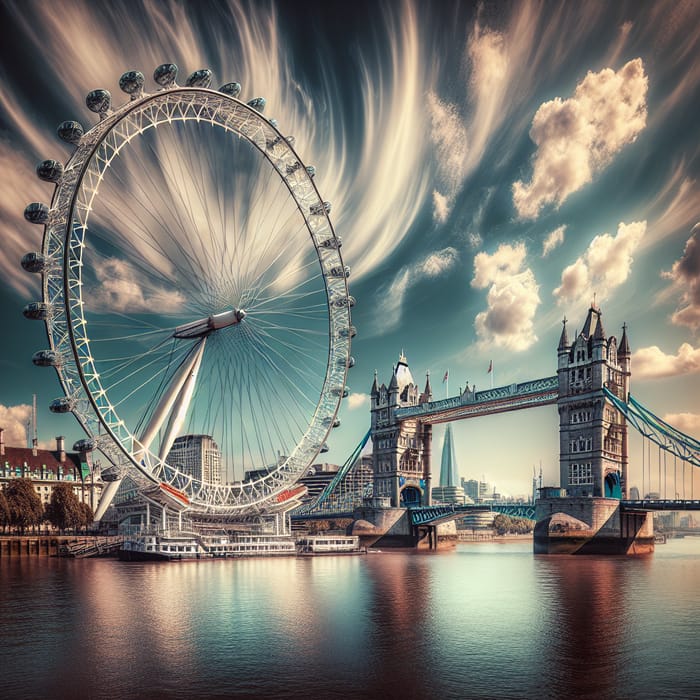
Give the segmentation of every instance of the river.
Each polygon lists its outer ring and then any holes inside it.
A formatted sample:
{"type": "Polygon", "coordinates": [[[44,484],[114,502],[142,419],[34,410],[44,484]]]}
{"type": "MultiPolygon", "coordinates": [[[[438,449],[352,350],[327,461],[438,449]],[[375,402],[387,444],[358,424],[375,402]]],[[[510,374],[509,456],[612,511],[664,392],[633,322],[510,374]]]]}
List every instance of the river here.
{"type": "Polygon", "coordinates": [[[454,551],[437,553],[380,553],[363,556],[155,563],[123,563],[116,560],[33,558],[0,560],[0,698],[287,698],[312,699],[349,698],[422,700],[436,698],[700,698],[700,538],[685,538],[657,546],[655,555],[638,558],[609,557],[533,556],[530,541],[459,544],[454,551]]]}

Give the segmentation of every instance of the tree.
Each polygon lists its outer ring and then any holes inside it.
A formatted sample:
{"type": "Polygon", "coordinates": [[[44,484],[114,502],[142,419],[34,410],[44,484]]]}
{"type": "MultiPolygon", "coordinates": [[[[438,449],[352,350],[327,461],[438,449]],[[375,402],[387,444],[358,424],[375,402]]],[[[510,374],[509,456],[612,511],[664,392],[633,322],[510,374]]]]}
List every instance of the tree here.
{"type": "Polygon", "coordinates": [[[510,533],[517,534],[525,534],[531,532],[534,524],[533,521],[524,518],[512,517],[502,514],[497,514],[494,519],[494,524],[493,526],[499,535],[502,535],[510,533]]]}
{"type": "Polygon", "coordinates": [[[88,504],[84,502],[79,502],[80,512],[80,526],[86,530],[93,523],[94,519],[94,515],[92,509],[88,504]]]}
{"type": "Polygon", "coordinates": [[[6,497],[4,489],[0,489],[0,525],[4,533],[7,527],[11,522],[9,505],[6,497]]]}
{"type": "Polygon", "coordinates": [[[46,508],[46,516],[50,523],[62,531],[66,529],[79,527],[82,523],[83,516],[81,511],[80,502],[73,490],[72,482],[59,482],[53,489],[50,500],[46,508]]]}
{"type": "Polygon", "coordinates": [[[16,478],[9,481],[6,487],[5,494],[9,508],[10,518],[10,524],[18,528],[23,535],[26,528],[36,526],[43,520],[44,512],[41,500],[35,489],[32,480],[25,478],[16,478]]]}

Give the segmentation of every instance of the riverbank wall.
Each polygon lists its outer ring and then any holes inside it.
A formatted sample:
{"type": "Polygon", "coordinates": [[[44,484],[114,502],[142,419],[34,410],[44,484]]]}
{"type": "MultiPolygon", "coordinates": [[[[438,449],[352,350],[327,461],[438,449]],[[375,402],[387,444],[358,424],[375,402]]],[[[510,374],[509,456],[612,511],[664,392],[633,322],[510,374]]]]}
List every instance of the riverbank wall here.
{"type": "Polygon", "coordinates": [[[75,556],[75,552],[81,552],[90,549],[99,549],[99,545],[103,545],[107,540],[116,538],[95,537],[82,535],[0,535],[0,558],[13,557],[42,557],[75,556]]]}

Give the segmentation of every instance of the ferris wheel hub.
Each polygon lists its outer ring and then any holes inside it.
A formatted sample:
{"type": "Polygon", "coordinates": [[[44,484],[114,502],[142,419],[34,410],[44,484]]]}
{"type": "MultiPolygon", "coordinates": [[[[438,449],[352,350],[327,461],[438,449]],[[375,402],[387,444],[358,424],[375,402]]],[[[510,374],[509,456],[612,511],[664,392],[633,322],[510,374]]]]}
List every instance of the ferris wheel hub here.
{"type": "Polygon", "coordinates": [[[178,326],[173,333],[174,338],[194,339],[206,337],[215,331],[240,323],[246,317],[246,312],[241,309],[230,309],[230,310],[203,318],[196,321],[178,326]]]}

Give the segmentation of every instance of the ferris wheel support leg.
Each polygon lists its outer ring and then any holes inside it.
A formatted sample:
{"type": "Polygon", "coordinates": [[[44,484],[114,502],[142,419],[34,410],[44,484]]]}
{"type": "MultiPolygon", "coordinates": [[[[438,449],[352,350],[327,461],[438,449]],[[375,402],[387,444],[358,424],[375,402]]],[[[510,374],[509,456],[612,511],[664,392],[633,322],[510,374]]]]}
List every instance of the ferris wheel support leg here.
{"type": "Polygon", "coordinates": [[[108,482],[102,492],[94,517],[94,522],[99,523],[107,509],[111,503],[123,479],[116,479],[116,480],[108,482]]]}
{"type": "Polygon", "coordinates": [[[196,384],[196,380],[203,354],[206,338],[201,339],[190,370],[182,386],[172,407],[165,435],[161,443],[159,451],[159,459],[163,460],[167,457],[172,445],[182,426],[186,417],[196,384]]]}
{"type": "MultiPolygon", "coordinates": [[[[195,344],[182,364],[180,370],[173,378],[168,388],[162,397],[149,422],[138,441],[143,449],[147,450],[173,408],[181,389],[191,375],[193,367],[200,362],[205,339],[203,338],[195,344]]],[[[141,460],[142,452],[137,451],[134,456],[137,461],[141,460]]]]}

